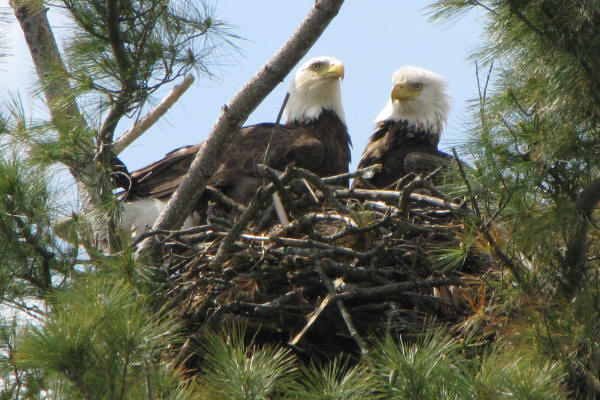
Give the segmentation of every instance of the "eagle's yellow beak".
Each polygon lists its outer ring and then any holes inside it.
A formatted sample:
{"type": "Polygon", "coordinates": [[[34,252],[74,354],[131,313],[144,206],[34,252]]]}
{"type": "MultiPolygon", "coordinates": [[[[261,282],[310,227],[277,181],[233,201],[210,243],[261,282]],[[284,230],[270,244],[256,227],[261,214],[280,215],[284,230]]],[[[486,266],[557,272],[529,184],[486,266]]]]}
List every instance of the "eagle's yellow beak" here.
{"type": "Polygon", "coordinates": [[[344,77],[344,65],[340,63],[338,64],[330,64],[328,68],[324,70],[323,70],[321,75],[326,78],[339,78],[343,79],[344,77]]]}
{"type": "Polygon", "coordinates": [[[407,84],[400,83],[395,85],[394,85],[393,89],[391,93],[391,97],[392,101],[404,101],[409,100],[419,95],[419,91],[407,84]]]}

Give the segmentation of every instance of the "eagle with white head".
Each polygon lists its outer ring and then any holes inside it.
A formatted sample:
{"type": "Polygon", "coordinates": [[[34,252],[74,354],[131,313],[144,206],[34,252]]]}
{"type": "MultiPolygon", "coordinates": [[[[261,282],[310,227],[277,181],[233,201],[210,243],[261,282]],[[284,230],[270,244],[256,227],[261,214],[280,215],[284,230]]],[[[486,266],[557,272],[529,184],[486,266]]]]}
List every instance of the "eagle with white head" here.
{"type": "Polygon", "coordinates": [[[450,105],[447,84],[441,76],[422,68],[411,66],[404,66],[395,72],[392,79],[393,85],[390,98],[376,119],[376,130],[369,139],[358,166],[359,169],[376,164],[382,164],[382,171],[354,180],[354,187],[363,188],[384,188],[390,186],[409,173],[422,174],[431,172],[447,162],[449,156],[437,149],[443,128],[446,123],[450,105]]]}
{"type": "MultiPolygon", "coordinates": [[[[256,169],[256,164],[265,164],[282,171],[289,165],[305,168],[320,176],[327,176],[348,172],[351,141],[346,127],[341,98],[341,81],[344,76],[344,65],[334,57],[318,57],[308,61],[299,68],[289,88],[289,99],[284,110],[285,124],[264,123],[243,127],[233,139],[221,165],[209,181],[209,186],[242,204],[248,203],[262,183],[262,177],[256,169]]],[[[128,220],[144,220],[137,215],[143,208],[131,203],[147,199],[157,199],[164,205],[181,181],[203,142],[196,145],[183,147],[166,154],[164,158],[130,174],[131,181],[122,198],[124,202],[124,214],[128,220]],[[130,217],[129,212],[137,213],[130,217]]],[[[205,219],[208,201],[212,196],[206,191],[193,209],[201,220],[205,219]]],[[[148,214],[147,225],[152,226],[157,216],[156,211],[148,214]]],[[[152,202],[155,210],[158,203],[152,202]]]]}

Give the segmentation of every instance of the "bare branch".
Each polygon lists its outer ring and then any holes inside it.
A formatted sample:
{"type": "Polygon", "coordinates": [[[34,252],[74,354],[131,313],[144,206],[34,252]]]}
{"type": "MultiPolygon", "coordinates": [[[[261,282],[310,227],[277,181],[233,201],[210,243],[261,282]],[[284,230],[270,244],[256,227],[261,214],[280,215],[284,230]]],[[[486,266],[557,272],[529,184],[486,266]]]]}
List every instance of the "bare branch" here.
{"type": "MultiPolygon", "coordinates": [[[[349,332],[351,337],[355,341],[363,356],[368,354],[366,343],[364,341],[360,336],[352,321],[351,317],[342,299],[337,299],[336,303],[349,332]]],[[[334,285],[330,280],[326,274],[323,268],[321,261],[317,261],[316,265],[318,273],[322,283],[326,286],[330,296],[335,296],[336,292],[336,289],[334,285]]]]}
{"type": "MultiPolygon", "coordinates": [[[[334,191],[335,197],[339,199],[344,198],[367,199],[374,200],[378,200],[394,202],[396,205],[400,200],[402,195],[402,191],[386,190],[356,189],[339,189],[334,191]]],[[[410,199],[414,201],[424,202],[433,205],[433,206],[444,207],[454,211],[462,210],[462,205],[448,201],[444,199],[416,193],[410,193],[410,199]]]]}
{"type": "MultiPolygon", "coordinates": [[[[183,180],[154,225],[153,229],[171,229],[181,226],[202,194],[210,178],[221,163],[226,150],[233,137],[249,115],[258,105],[290,71],[305,54],[320,36],[331,21],[337,14],[344,0],[318,0],[300,26],[288,41],[234,97],[224,108],[203,147],[197,154],[191,165],[188,173],[183,180]]],[[[150,249],[153,242],[149,239],[140,246],[139,255],[150,249]]]]}
{"type": "Polygon", "coordinates": [[[429,288],[441,286],[456,285],[464,284],[467,280],[454,277],[449,278],[439,277],[432,277],[424,279],[408,281],[373,287],[366,288],[354,287],[344,292],[334,295],[332,300],[349,300],[369,298],[384,298],[387,296],[398,294],[404,291],[413,290],[421,288],[429,288]]]}
{"type": "Polygon", "coordinates": [[[113,151],[116,156],[137,139],[157,121],[160,119],[191,85],[195,79],[193,75],[188,75],[181,84],[176,85],[162,101],[144,117],[130,129],[121,135],[113,144],[113,151]]]}

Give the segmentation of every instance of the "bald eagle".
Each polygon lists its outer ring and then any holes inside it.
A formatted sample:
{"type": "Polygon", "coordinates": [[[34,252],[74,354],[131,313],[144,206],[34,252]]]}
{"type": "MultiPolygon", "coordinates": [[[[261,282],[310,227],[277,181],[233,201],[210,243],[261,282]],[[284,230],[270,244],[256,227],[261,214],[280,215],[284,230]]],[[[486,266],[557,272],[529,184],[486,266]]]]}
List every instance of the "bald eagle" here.
{"type": "Polygon", "coordinates": [[[392,79],[393,85],[390,98],[384,108],[376,118],[376,130],[369,139],[358,165],[358,169],[381,163],[382,167],[380,172],[354,179],[354,188],[387,188],[409,173],[423,174],[428,173],[447,162],[449,156],[437,149],[442,130],[446,122],[449,109],[449,100],[447,85],[442,77],[430,71],[412,66],[404,66],[395,72],[392,79]]]}
{"type": "MultiPolygon", "coordinates": [[[[263,180],[256,170],[256,164],[265,164],[282,171],[289,165],[305,168],[320,176],[327,176],[348,172],[351,141],[346,126],[341,100],[341,80],[344,76],[344,65],[334,57],[318,57],[310,60],[299,68],[289,88],[289,98],[284,110],[285,124],[264,123],[242,127],[231,143],[222,163],[208,184],[240,203],[244,204],[250,201],[263,180]]],[[[162,159],[131,173],[131,183],[124,197],[124,219],[142,221],[150,227],[156,218],[156,212],[149,213],[146,219],[138,217],[140,207],[135,202],[147,199],[157,199],[159,203],[153,202],[152,209],[161,208],[176,189],[186,173],[197,152],[204,143],[180,148],[169,153],[162,159]]],[[[205,193],[194,208],[202,217],[205,212],[209,194],[205,193]]]]}

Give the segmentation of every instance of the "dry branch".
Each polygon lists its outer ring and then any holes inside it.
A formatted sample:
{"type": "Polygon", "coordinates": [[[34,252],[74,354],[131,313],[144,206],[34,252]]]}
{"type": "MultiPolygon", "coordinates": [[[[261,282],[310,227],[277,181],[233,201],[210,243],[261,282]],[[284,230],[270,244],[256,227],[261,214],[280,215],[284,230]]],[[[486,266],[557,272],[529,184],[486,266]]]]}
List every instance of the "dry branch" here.
{"type": "Polygon", "coordinates": [[[176,85],[160,103],[130,129],[122,134],[113,144],[113,152],[117,155],[137,139],[164,115],[171,107],[191,85],[195,79],[193,75],[188,75],[181,84],[176,85]]]}
{"type": "MultiPolygon", "coordinates": [[[[337,298],[336,303],[338,307],[350,334],[350,335],[356,343],[360,351],[363,356],[368,353],[365,342],[360,336],[352,321],[350,314],[348,312],[343,300],[337,298]]],[[[334,284],[330,281],[325,272],[319,260],[316,264],[320,278],[327,288],[330,295],[335,297],[336,291],[334,284]]]]}

